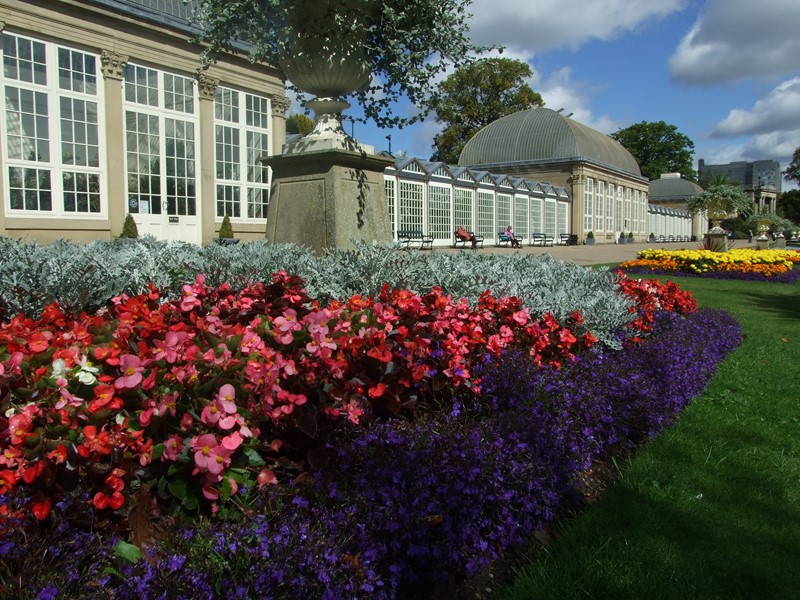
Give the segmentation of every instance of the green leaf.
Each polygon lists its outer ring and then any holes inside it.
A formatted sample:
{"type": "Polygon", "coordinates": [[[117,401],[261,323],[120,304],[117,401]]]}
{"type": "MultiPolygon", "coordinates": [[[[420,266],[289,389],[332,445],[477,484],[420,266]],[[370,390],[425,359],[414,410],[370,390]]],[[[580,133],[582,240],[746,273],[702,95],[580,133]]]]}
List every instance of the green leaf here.
{"type": "Polygon", "coordinates": [[[126,561],[131,564],[136,564],[144,556],[140,548],[127,542],[120,540],[114,547],[114,552],[116,557],[126,561]]]}
{"type": "Polygon", "coordinates": [[[247,458],[249,465],[253,467],[258,467],[262,466],[266,464],[258,452],[253,448],[247,448],[244,450],[244,454],[247,458]]]}
{"type": "Polygon", "coordinates": [[[186,498],[187,492],[187,488],[186,483],[183,479],[178,479],[168,483],[168,488],[171,494],[178,499],[182,501],[186,498]]]}

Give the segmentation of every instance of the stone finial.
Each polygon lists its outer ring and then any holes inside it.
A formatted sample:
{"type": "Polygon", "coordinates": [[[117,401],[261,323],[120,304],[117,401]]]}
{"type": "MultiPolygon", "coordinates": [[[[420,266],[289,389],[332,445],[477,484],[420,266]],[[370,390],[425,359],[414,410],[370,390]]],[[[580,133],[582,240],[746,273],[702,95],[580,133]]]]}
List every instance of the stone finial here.
{"type": "Polygon", "coordinates": [[[291,103],[289,99],[283,95],[275,94],[271,96],[272,116],[285,118],[291,103]]]}
{"type": "Polygon", "coordinates": [[[220,80],[209,76],[205,73],[201,73],[198,78],[198,89],[200,100],[213,100],[216,88],[219,86],[220,80]]]}
{"type": "Polygon", "coordinates": [[[101,55],[102,73],[105,78],[110,79],[122,80],[124,77],[124,70],[129,58],[128,56],[107,50],[102,50],[101,55]]]}

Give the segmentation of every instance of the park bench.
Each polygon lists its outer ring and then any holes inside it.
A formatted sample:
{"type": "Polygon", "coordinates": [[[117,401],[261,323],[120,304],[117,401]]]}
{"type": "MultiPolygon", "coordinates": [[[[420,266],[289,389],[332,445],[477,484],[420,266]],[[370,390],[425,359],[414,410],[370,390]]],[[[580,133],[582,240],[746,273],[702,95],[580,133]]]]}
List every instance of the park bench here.
{"type": "Polygon", "coordinates": [[[577,234],[561,233],[559,236],[559,245],[578,245],[578,238],[577,234]]]}
{"type": "MultiPolygon", "coordinates": [[[[495,245],[498,247],[502,245],[508,247],[511,242],[511,238],[505,235],[505,231],[500,229],[497,234],[495,245]]],[[[515,240],[518,241],[518,245],[521,246],[524,241],[524,237],[515,234],[515,240]]]]}
{"type": "Polygon", "coordinates": [[[539,232],[531,233],[530,240],[530,246],[554,246],[554,236],[539,232]]]}
{"type": "Polygon", "coordinates": [[[427,248],[432,250],[433,237],[429,235],[425,235],[422,230],[415,230],[397,230],[397,241],[402,244],[403,249],[409,250],[418,245],[420,250],[427,248]]]}
{"type": "MultiPolygon", "coordinates": [[[[472,243],[468,240],[463,239],[458,236],[458,232],[454,230],[454,240],[453,247],[455,248],[462,247],[460,248],[472,247],[472,243]]],[[[476,246],[477,247],[483,248],[484,240],[484,236],[473,233],[475,232],[468,231],[469,235],[474,235],[477,243],[476,246]]]]}

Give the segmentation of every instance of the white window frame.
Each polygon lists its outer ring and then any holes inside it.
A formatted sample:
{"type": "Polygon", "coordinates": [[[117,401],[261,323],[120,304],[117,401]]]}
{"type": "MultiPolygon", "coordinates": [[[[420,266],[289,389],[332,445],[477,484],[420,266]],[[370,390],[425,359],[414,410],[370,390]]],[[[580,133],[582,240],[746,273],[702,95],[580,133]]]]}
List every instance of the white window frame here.
{"type": "MultiPolygon", "coordinates": [[[[3,191],[5,214],[10,217],[53,218],[72,220],[103,220],[108,218],[108,204],[105,144],[105,107],[103,82],[100,56],[88,50],[62,43],[51,42],[29,35],[6,30],[1,35],[4,44],[8,37],[44,46],[44,59],[46,82],[26,81],[5,76],[5,63],[0,80],[0,128],[5,134],[2,143],[2,156],[3,168],[0,174],[0,185],[3,191]],[[10,131],[15,128],[9,120],[6,95],[9,88],[33,94],[44,94],[47,112],[46,131],[49,160],[32,160],[9,156],[10,131]],[[66,139],[67,129],[62,127],[61,100],[77,101],[94,104],[96,108],[96,123],[90,124],[96,128],[97,165],[65,164],[61,145],[70,141],[66,139]],[[11,181],[9,169],[20,169],[25,179],[26,171],[35,170],[48,173],[50,180],[50,209],[24,208],[25,200],[23,196],[23,208],[12,209],[11,181]],[[94,93],[63,88],[59,84],[59,50],[81,55],[94,61],[94,93]],[[94,193],[99,204],[97,211],[65,210],[65,195],[64,176],[71,173],[86,176],[88,186],[88,178],[97,178],[96,192],[86,191],[87,209],[91,201],[87,194],[94,193]]],[[[33,120],[36,129],[44,125],[42,118],[28,117],[33,120]]],[[[69,123],[89,123],[72,118],[69,123]]],[[[0,53],[5,59],[5,49],[0,53]]],[[[80,202],[76,196],[75,203],[80,202]]]]}
{"type": "Polygon", "coordinates": [[[168,206],[171,199],[175,202],[175,215],[180,216],[199,217],[201,213],[200,142],[199,111],[197,87],[192,84],[191,111],[166,108],[166,79],[174,80],[178,78],[185,80],[191,79],[188,75],[166,71],[160,68],[130,60],[125,67],[125,74],[123,80],[123,110],[125,121],[126,191],[129,212],[145,215],[149,214],[165,216],[169,213],[168,206]],[[137,199],[130,187],[129,163],[134,149],[129,146],[128,114],[158,119],[159,198],[161,205],[157,213],[153,204],[144,207],[141,203],[141,193],[137,199]],[[193,195],[168,194],[169,186],[168,162],[172,159],[176,160],[184,158],[180,156],[168,156],[167,121],[171,121],[174,125],[191,126],[191,160],[184,161],[187,166],[191,167],[191,174],[179,177],[177,171],[174,175],[176,183],[179,179],[193,183],[193,195]],[[135,79],[130,83],[126,75],[137,68],[156,73],[156,88],[142,88],[135,79]],[[138,93],[144,90],[149,91],[155,89],[155,98],[152,93],[147,93],[147,101],[138,93]],[[135,100],[128,100],[128,90],[134,91],[135,100]],[[138,201],[138,205],[133,206],[134,200],[138,201]]]}
{"type": "Polygon", "coordinates": [[[215,163],[214,210],[215,220],[218,224],[223,220],[226,207],[221,212],[219,195],[222,187],[225,192],[232,191],[239,194],[237,199],[228,202],[238,203],[238,215],[230,214],[231,222],[266,224],[272,173],[271,168],[249,163],[250,159],[255,160],[256,148],[249,143],[250,136],[263,136],[260,156],[271,156],[272,135],[271,118],[271,101],[269,97],[223,85],[219,85],[215,91],[215,109],[214,128],[215,138],[214,151],[215,163]],[[218,139],[221,128],[238,134],[238,141],[236,141],[237,163],[232,177],[220,176],[219,152],[218,139]],[[237,106],[236,113],[229,118],[220,117],[219,98],[226,94],[235,97],[237,106]],[[259,112],[266,126],[247,123],[248,104],[250,100],[262,103],[266,110],[259,112]],[[248,175],[248,169],[252,169],[254,173],[266,174],[266,181],[251,181],[248,175]],[[250,211],[250,193],[258,194],[267,199],[253,204],[254,210],[250,211]],[[261,206],[263,210],[255,210],[261,206]]]}

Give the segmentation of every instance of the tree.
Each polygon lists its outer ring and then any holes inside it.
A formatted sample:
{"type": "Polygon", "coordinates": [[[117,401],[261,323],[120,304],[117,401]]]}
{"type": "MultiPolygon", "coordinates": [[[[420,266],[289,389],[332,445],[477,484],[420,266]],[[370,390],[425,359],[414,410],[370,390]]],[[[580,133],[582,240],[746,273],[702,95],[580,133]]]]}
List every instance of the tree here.
{"type": "Polygon", "coordinates": [[[789,220],[798,225],[800,225],[800,190],[790,190],[781,194],[777,203],[777,211],[779,215],[789,220]]]}
{"type": "Polygon", "coordinates": [[[654,122],[642,122],[619,130],[610,136],[616,140],[630,152],[638,163],[642,174],[652,180],[658,179],[664,173],[680,173],[691,181],[696,181],[696,175],[693,166],[693,158],[694,144],[692,140],[678,131],[676,126],[668,124],[664,121],[654,122]]]}
{"type": "Polygon", "coordinates": [[[432,159],[456,165],[464,145],[478,130],[501,117],[536,106],[544,106],[541,96],[528,86],[525,80],[533,75],[528,63],[502,57],[478,60],[460,67],[441,84],[441,95],[434,107],[438,122],[446,125],[445,129],[434,138],[434,152],[432,159]]]}
{"type": "Polygon", "coordinates": [[[472,61],[476,55],[491,48],[472,44],[468,38],[469,0],[341,0],[334,2],[319,0],[197,0],[195,19],[202,33],[197,38],[207,46],[202,55],[202,68],[206,68],[225,52],[246,48],[250,60],[267,63],[283,75],[282,59],[302,54],[294,45],[313,38],[324,46],[336,46],[340,50],[348,43],[365,57],[371,68],[373,84],[350,95],[362,106],[365,118],[374,120],[380,127],[403,126],[421,120],[431,111],[438,94],[440,76],[451,69],[472,61]],[[391,107],[401,98],[407,98],[419,110],[408,118],[395,115],[391,107]]]}
{"type": "Polygon", "coordinates": [[[301,113],[297,113],[289,116],[286,120],[286,133],[306,135],[312,131],[314,127],[314,121],[306,115],[301,113]]]}
{"type": "Polygon", "coordinates": [[[800,184],[800,147],[797,147],[794,152],[793,157],[791,162],[783,174],[786,181],[794,181],[800,184]]]}

